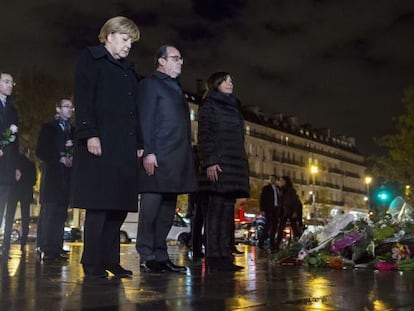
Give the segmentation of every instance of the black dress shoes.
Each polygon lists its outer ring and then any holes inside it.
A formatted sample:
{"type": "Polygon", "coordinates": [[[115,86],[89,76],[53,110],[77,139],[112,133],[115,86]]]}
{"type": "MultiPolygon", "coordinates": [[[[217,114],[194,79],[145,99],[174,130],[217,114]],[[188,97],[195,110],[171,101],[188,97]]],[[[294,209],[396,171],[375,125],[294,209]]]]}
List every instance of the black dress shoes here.
{"type": "Polygon", "coordinates": [[[112,273],[116,276],[121,278],[126,277],[130,277],[134,274],[133,273],[131,270],[127,270],[122,267],[123,266],[117,265],[112,265],[114,266],[107,267],[106,270],[111,272],[112,273]]]}
{"type": "Polygon", "coordinates": [[[107,279],[108,275],[108,273],[104,270],[99,273],[100,272],[86,273],[85,271],[85,278],[89,280],[92,280],[97,279],[95,280],[102,279],[107,279]]]}
{"type": "Polygon", "coordinates": [[[175,265],[175,264],[170,261],[172,260],[168,260],[160,262],[159,263],[159,264],[164,270],[172,272],[185,272],[187,271],[187,267],[175,265]]]}
{"type": "Polygon", "coordinates": [[[56,262],[64,262],[68,260],[68,257],[66,256],[62,256],[61,254],[53,255],[43,254],[42,258],[43,262],[49,262],[47,263],[56,262]]]}
{"type": "Polygon", "coordinates": [[[206,265],[209,272],[222,271],[236,272],[244,269],[244,267],[233,264],[232,259],[228,257],[207,257],[206,260],[206,265]]]}
{"type": "Polygon", "coordinates": [[[104,269],[99,266],[91,265],[83,265],[83,267],[85,278],[90,280],[97,279],[105,279],[108,277],[108,273],[104,269]]]}
{"type": "Polygon", "coordinates": [[[165,269],[160,264],[160,263],[154,260],[149,260],[145,261],[140,264],[140,268],[141,272],[152,273],[161,273],[165,272],[165,269]]]}

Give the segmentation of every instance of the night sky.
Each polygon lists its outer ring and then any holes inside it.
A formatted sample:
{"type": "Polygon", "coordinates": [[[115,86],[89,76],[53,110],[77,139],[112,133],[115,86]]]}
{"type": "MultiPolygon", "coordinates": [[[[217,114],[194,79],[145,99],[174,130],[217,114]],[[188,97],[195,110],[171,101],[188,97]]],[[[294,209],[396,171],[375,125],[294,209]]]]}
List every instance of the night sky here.
{"type": "Polygon", "coordinates": [[[414,85],[414,1],[368,0],[212,0],[80,1],[14,0],[1,3],[0,68],[17,76],[33,70],[47,72],[58,78],[72,79],[74,60],[85,45],[95,45],[100,27],[110,16],[123,15],[135,20],[141,31],[142,39],[133,46],[131,56],[139,73],[147,76],[153,69],[153,54],[161,44],[170,43],[180,48],[185,59],[181,81],[187,91],[196,91],[196,79],[205,79],[213,71],[229,71],[235,82],[235,93],[245,105],[258,105],[268,114],[279,112],[288,115],[297,115],[302,123],[310,123],[316,128],[330,127],[334,134],[356,137],[359,150],[367,154],[378,151],[372,137],[379,137],[394,130],[392,118],[404,112],[401,100],[404,89],[414,85]]]}

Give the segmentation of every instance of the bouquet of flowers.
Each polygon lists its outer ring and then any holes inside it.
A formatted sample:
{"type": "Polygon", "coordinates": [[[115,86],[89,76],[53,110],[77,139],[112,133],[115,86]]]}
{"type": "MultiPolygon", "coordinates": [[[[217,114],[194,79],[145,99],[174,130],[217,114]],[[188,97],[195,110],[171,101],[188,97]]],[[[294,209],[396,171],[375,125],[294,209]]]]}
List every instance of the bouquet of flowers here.
{"type": "Polygon", "coordinates": [[[0,150],[4,149],[3,148],[16,140],[16,136],[18,131],[18,127],[14,124],[11,125],[11,126],[2,133],[2,138],[0,141],[0,150]]]}
{"type": "Polygon", "coordinates": [[[63,152],[61,152],[61,156],[63,157],[67,157],[69,158],[73,157],[73,141],[71,140],[67,140],[65,144],[65,148],[63,152]]]}

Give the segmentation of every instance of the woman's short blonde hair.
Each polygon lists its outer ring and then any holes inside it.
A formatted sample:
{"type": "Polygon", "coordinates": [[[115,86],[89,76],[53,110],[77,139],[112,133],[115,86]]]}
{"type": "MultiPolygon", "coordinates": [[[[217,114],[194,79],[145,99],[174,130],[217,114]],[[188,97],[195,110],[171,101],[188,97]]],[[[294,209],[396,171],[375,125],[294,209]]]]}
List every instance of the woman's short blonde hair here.
{"type": "Polygon", "coordinates": [[[100,31],[98,38],[101,43],[105,43],[107,40],[107,36],[112,33],[116,33],[127,34],[131,39],[134,42],[138,41],[140,37],[140,32],[137,25],[131,20],[125,17],[121,16],[117,16],[110,19],[105,22],[100,31]]]}

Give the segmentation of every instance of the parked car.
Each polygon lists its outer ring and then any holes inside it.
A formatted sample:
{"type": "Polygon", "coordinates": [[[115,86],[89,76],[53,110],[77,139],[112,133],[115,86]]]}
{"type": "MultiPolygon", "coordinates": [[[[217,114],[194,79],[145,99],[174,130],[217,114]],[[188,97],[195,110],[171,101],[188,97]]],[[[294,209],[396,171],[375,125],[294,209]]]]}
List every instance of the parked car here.
{"type": "MultiPolygon", "coordinates": [[[[189,243],[191,232],[191,227],[189,223],[184,220],[178,213],[176,213],[173,222],[173,224],[167,236],[167,240],[175,240],[186,245],[189,243]]],[[[137,240],[136,239],[138,227],[138,217],[137,213],[128,213],[127,217],[121,227],[120,232],[120,239],[121,243],[126,243],[137,240]]]]}
{"type": "MultiPolygon", "coordinates": [[[[63,237],[63,240],[73,242],[82,240],[82,231],[78,228],[65,225],[63,237]]],[[[37,234],[38,216],[32,216],[29,220],[29,226],[28,241],[32,241],[36,240],[37,234]]],[[[16,243],[20,241],[21,235],[21,219],[15,219],[13,224],[13,228],[11,234],[11,242],[16,243]]]]}

